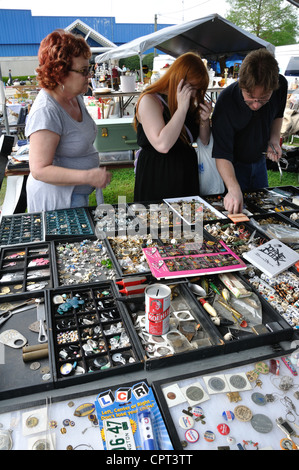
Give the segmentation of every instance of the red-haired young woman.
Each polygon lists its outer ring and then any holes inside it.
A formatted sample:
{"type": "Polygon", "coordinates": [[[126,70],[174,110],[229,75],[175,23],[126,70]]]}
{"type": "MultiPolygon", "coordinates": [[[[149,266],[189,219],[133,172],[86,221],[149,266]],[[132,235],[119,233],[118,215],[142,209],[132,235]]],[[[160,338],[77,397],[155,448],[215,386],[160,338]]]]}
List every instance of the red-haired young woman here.
{"type": "Polygon", "coordinates": [[[197,155],[192,145],[199,136],[204,144],[208,144],[210,136],[210,124],[211,104],[206,102],[204,98],[209,82],[208,72],[202,60],[197,54],[190,52],[178,57],[164,75],[156,82],[149,86],[139,99],[136,106],[135,123],[138,144],[141,148],[136,167],[136,173],[134,197],[134,201],[156,201],[167,198],[199,195],[199,185],[197,155]]]}

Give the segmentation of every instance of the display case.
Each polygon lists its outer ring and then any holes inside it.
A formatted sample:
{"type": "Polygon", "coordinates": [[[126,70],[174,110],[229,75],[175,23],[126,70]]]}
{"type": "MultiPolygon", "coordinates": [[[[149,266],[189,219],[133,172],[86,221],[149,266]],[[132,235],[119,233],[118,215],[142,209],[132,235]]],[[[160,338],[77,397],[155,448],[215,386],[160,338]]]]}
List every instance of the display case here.
{"type": "Polygon", "coordinates": [[[53,269],[51,243],[42,243],[17,245],[9,247],[2,247],[0,254],[0,295],[5,295],[18,294],[26,292],[37,291],[54,287],[53,276],[53,269]]]}
{"type": "Polygon", "coordinates": [[[12,295],[0,298],[0,366],[1,370],[0,395],[1,400],[24,395],[54,389],[51,358],[51,335],[45,298],[45,291],[36,293],[25,293],[21,295],[12,295]],[[46,337],[40,338],[39,334],[40,328],[40,320],[42,321],[46,333],[46,337]]]}
{"type": "Polygon", "coordinates": [[[51,355],[53,366],[54,383],[57,388],[92,381],[104,376],[124,373],[128,371],[142,368],[141,360],[136,345],[135,336],[120,306],[116,300],[116,288],[111,280],[106,282],[61,288],[48,291],[48,305],[50,317],[52,344],[51,355]]]}
{"type": "Polygon", "coordinates": [[[227,367],[206,369],[199,373],[187,374],[154,382],[153,387],[171,438],[175,448],[189,452],[203,450],[298,450],[299,446],[297,428],[298,404],[298,369],[297,356],[291,356],[258,358],[253,363],[249,360],[231,369],[227,367]]]}

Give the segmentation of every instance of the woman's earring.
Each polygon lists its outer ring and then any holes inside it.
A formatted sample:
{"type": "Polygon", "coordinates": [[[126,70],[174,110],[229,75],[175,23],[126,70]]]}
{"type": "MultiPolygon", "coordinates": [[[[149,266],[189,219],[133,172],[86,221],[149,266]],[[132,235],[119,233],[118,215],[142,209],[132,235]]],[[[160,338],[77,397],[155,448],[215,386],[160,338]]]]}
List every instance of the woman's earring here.
{"type": "Polygon", "coordinates": [[[64,92],[64,88],[65,88],[63,83],[62,85],[61,83],[61,88],[63,93],[64,92]]]}

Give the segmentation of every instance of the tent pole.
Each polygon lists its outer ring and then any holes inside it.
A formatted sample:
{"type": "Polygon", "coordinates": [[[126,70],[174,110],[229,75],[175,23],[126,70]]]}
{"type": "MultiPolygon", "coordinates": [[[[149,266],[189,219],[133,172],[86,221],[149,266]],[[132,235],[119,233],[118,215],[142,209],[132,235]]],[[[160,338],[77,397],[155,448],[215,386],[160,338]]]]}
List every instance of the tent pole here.
{"type": "Polygon", "coordinates": [[[142,60],[142,55],[141,53],[137,54],[139,55],[140,67],[140,73],[141,83],[143,83],[143,75],[142,60]]]}
{"type": "Polygon", "coordinates": [[[6,134],[9,135],[10,135],[10,130],[8,120],[6,105],[6,100],[5,93],[4,84],[2,80],[2,76],[1,65],[0,66],[0,82],[1,80],[0,87],[0,95],[1,95],[0,99],[0,103],[2,103],[3,113],[4,120],[5,122],[6,134]]]}

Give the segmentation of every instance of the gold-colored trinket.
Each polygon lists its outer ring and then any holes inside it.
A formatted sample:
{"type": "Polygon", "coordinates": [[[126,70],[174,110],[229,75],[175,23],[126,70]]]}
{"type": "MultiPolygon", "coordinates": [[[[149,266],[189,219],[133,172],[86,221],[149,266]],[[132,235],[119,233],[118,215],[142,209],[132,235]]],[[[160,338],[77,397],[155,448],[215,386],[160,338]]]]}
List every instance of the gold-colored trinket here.
{"type": "Polygon", "coordinates": [[[231,392],[227,393],[227,396],[229,400],[231,403],[235,403],[241,401],[242,399],[239,393],[240,392],[231,392]]]}

